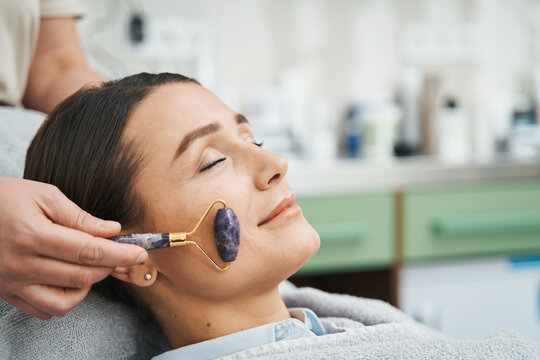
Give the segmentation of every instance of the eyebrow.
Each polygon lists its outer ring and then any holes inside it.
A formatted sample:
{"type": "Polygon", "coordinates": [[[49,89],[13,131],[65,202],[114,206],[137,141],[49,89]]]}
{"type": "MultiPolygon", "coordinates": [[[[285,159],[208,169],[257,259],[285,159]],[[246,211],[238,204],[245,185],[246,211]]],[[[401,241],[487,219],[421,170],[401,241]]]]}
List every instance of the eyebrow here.
{"type": "MultiPolygon", "coordinates": [[[[182,153],[184,153],[191,144],[192,143],[199,138],[212,134],[222,129],[222,125],[216,121],[196,129],[192,131],[185,135],[178,148],[173,159],[173,161],[177,159],[182,153]]],[[[239,125],[243,123],[249,123],[245,116],[241,114],[236,114],[235,117],[236,123],[239,125]]]]}

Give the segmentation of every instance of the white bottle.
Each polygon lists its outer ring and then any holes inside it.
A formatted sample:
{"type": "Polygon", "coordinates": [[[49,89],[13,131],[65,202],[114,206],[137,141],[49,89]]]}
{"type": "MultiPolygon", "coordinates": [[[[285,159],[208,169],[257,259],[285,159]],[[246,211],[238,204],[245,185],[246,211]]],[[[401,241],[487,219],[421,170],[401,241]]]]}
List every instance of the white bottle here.
{"type": "Polygon", "coordinates": [[[324,101],[318,101],[313,108],[311,138],[310,158],[319,161],[329,161],[337,158],[337,144],[336,133],[332,125],[332,120],[329,107],[324,101]]]}
{"type": "Polygon", "coordinates": [[[444,107],[439,110],[436,123],[437,129],[437,140],[439,157],[443,162],[452,163],[461,163],[470,161],[472,154],[470,127],[469,120],[464,109],[458,107],[456,100],[452,98],[448,98],[444,107]]]}

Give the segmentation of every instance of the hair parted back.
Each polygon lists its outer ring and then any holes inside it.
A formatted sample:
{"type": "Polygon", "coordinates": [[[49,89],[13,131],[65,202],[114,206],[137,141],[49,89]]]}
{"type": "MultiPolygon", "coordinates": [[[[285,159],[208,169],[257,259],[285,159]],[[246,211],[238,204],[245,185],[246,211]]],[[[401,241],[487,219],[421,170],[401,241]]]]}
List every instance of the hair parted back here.
{"type": "MultiPolygon", "coordinates": [[[[155,88],[170,83],[199,83],[193,79],[179,74],[167,73],[153,74],[141,73],[116,80],[107,82],[100,86],[82,88],[58,105],[48,116],[36,134],[27,151],[25,165],[24,178],[54,185],[82,209],[93,215],[102,219],[119,221],[124,229],[132,227],[144,220],[144,204],[134,191],[133,186],[142,158],[139,152],[132,143],[122,142],[122,135],[133,109],[155,88]]],[[[94,289],[110,298],[124,302],[130,305],[141,305],[131,297],[125,284],[111,277],[94,285],[94,289]]]]}

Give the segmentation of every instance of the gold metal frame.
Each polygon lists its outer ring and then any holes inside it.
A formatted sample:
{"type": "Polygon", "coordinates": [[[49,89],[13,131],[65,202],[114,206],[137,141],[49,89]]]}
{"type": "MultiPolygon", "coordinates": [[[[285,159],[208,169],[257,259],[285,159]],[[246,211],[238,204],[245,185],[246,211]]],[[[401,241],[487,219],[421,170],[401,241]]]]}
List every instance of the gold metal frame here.
{"type": "Polygon", "coordinates": [[[228,208],[224,200],[218,199],[212,202],[206,210],[198,222],[193,230],[189,232],[177,232],[169,234],[169,239],[170,247],[175,247],[187,245],[193,245],[214,265],[217,270],[222,271],[226,270],[231,266],[229,261],[226,266],[222,268],[194,241],[187,240],[187,237],[193,235],[199,228],[202,223],[208,215],[213,206],[218,203],[222,204],[224,209],[228,208]]]}

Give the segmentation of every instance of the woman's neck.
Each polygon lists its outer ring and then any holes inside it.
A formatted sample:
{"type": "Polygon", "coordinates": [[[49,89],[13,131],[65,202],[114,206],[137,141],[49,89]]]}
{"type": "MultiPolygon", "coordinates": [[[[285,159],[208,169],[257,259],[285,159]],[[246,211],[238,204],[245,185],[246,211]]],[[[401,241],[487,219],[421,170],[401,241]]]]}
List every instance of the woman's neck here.
{"type": "Polygon", "coordinates": [[[158,322],[168,339],[171,348],[176,348],[230,334],[266,324],[283,320],[290,318],[289,312],[280,296],[277,287],[267,292],[249,296],[241,296],[221,302],[207,302],[196,299],[183,298],[179,296],[175,296],[172,302],[171,297],[159,299],[155,303],[160,305],[154,307],[154,313],[158,322]]]}

